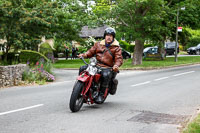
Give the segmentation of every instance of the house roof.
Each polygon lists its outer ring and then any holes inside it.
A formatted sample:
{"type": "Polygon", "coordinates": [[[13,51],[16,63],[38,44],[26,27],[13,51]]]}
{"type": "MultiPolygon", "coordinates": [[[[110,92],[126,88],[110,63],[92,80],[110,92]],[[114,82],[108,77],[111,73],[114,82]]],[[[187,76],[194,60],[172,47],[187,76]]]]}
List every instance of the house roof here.
{"type": "Polygon", "coordinates": [[[0,44],[3,44],[8,41],[4,39],[0,39],[0,44]]]}
{"type": "Polygon", "coordinates": [[[81,31],[80,36],[80,37],[85,38],[87,38],[91,36],[92,37],[99,38],[103,38],[105,29],[109,26],[104,25],[106,26],[104,26],[95,28],[89,28],[88,26],[84,26],[81,31]]]}

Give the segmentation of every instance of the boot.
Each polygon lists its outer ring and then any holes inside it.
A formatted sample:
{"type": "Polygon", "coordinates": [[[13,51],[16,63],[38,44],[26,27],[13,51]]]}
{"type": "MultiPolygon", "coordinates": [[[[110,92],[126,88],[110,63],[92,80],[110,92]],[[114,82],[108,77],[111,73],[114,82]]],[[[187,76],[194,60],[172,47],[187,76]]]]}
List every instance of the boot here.
{"type": "Polygon", "coordinates": [[[118,80],[117,79],[113,79],[112,82],[111,88],[110,88],[109,92],[112,96],[113,95],[115,94],[117,90],[118,80]]]}
{"type": "Polygon", "coordinates": [[[95,99],[96,103],[98,103],[99,104],[103,102],[104,100],[104,94],[101,92],[100,92],[96,100],[95,99]]]}
{"type": "Polygon", "coordinates": [[[106,88],[104,87],[105,88],[101,88],[98,96],[95,101],[97,101],[95,102],[99,104],[103,103],[104,99],[104,95],[106,88]]]}

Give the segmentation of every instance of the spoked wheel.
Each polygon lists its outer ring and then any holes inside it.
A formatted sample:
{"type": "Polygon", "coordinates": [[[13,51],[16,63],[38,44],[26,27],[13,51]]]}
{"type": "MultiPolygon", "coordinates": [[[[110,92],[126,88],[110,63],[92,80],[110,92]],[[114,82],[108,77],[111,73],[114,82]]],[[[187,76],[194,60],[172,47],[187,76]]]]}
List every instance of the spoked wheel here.
{"type": "Polygon", "coordinates": [[[77,81],[74,86],[71,96],[70,101],[70,109],[72,112],[76,112],[80,110],[83,104],[84,100],[82,96],[81,95],[82,90],[84,86],[84,83],[83,83],[79,81],[77,81]]]}

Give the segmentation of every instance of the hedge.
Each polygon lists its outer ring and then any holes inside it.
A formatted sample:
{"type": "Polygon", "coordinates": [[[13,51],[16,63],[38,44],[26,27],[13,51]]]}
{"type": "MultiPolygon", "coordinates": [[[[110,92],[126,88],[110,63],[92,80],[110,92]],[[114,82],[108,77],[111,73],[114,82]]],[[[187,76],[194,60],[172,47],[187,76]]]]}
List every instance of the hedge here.
{"type": "Polygon", "coordinates": [[[128,43],[125,41],[119,40],[120,46],[124,49],[129,52],[133,52],[134,48],[134,45],[132,45],[128,43]]]}
{"type": "Polygon", "coordinates": [[[40,45],[40,51],[39,52],[46,56],[49,54],[47,53],[53,53],[53,49],[51,47],[48,43],[44,43],[40,45]]]}
{"type": "Polygon", "coordinates": [[[40,53],[35,51],[27,50],[21,50],[20,54],[19,55],[19,59],[21,63],[27,63],[29,61],[31,63],[36,63],[38,61],[44,60],[42,61],[46,62],[50,61],[49,60],[47,57],[40,53]]]}
{"type": "Polygon", "coordinates": [[[8,53],[8,58],[7,63],[9,64],[13,64],[13,62],[24,63],[30,62],[28,63],[33,64],[34,64],[38,61],[42,61],[47,62],[49,61],[44,55],[38,52],[29,50],[22,50],[18,52],[12,52],[8,53]]]}

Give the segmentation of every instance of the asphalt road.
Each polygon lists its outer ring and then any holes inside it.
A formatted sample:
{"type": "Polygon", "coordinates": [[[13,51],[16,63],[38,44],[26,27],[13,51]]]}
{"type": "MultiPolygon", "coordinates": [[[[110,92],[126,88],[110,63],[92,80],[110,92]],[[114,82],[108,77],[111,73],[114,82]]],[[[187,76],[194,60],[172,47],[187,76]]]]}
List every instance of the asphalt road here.
{"type": "Polygon", "coordinates": [[[69,101],[73,85],[78,71],[76,70],[55,70],[57,77],[57,81],[48,85],[23,87],[13,87],[0,90],[0,133],[178,133],[182,123],[189,119],[197,110],[200,104],[200,75],[200,65],[193,66],[181,67],[160,70],[142,71],[122,71],[117,77],[119,80],[119,84],[117,94],[114,96],[109,96],[104,104],[100,105],[84,105],[78,113],[71,113],[69,107],[69,101]]]}

